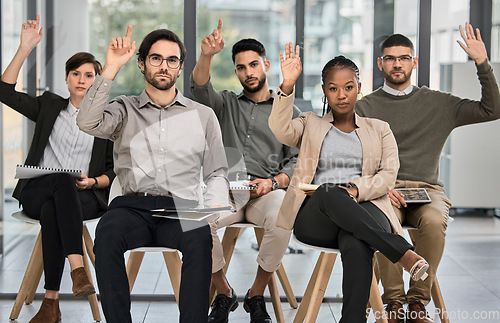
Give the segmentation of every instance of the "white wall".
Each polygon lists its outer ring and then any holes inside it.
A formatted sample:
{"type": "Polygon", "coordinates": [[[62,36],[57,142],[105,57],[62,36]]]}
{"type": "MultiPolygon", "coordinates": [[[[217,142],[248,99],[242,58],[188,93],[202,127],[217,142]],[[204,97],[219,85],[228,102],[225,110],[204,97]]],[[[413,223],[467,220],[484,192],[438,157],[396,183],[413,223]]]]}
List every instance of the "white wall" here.
{"type": "MultiPolygon", "coordinates": [[[[500,120],[490,122],[465,126],[455,129],[452,133],[450,139],[450,184],[447,191],[454,207],[475,208],[491,208],[500,207],[500,120]]],[[[481,92],[474,62],[470,61],[466,63],[454,63],[452,67],[452,93],[458,96],[472,99],[479,100],[481,92]]],[[[493,64],[496,77],[500,76],[500,63],[493,64]]]]}

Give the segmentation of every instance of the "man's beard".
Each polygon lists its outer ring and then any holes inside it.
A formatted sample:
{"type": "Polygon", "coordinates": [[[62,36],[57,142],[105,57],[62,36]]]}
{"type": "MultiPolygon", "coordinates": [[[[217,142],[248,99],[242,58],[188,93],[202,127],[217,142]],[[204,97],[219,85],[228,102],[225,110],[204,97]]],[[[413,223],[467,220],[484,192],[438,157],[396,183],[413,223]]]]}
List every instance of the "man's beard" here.
{"type": "Polygon", "coordinates": [[[146,81],[154,87],[159,90],[164,90],[162,91],[168,90],[174,85],[175,85],[178,75],[179,74],[173,74],[175,75],[169,74],[167,70],[163,70],[163,69],[154,74],[150,72],[147,68],[144,68],[144,73],[146,81]],[[160,74],[167,75],[171,78],[170,82],[162,82],[158,80],[158,79],[154,77],[156,74],[160,74]]]}
{"type": "Polygon", "coordinates": [[[266,76],[265,74],[259,79],[257,79],[258,81],[257,85],[253,85],[252,87],[246,84],[246,82],[240,82],[242,85],[245,91],[249,92],[250,93],[255,93],[259,91],[264,87],[266,80],[266,76]]]}
{"type": "Polygon", "coordinates": [[[408,75],[404,70],[400,69],[398,70],[392,69],[390,73],[387,73],[384,69],[384,78],[389,82],[393,84],[403,84],[408,81],[411,77],[411,71],[408,75]],[[396,72],[395,71],[403,73],[404,74],[396,77],[392,75],[392,72],[396,72]]]}

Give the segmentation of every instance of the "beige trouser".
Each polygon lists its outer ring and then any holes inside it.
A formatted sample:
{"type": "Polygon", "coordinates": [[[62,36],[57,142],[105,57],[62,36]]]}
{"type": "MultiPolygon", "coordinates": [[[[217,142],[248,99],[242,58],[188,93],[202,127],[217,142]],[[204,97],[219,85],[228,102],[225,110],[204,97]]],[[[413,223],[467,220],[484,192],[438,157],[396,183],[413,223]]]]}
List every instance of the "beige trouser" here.
{"type": "Polygon", "coordinates": [[[242,208],[237,207],[238,212],[221,216],[218,220],[210,224],[213,241],[212,257],[213,257],[212,273],[217,272],[223,268],[225,263],[222,246],[217,233],[217,230],[232,224],[242,222],[249,222],[265,229],[264,235],[258,254],[257,261],[263,270],[270,272],[274,272],[279,268],[282,258],[286,251],[292,230],[287,230],[275,226],[277,217],[285,194],[285,190],[279,189],[258,198],[249,200],[242,208]]]}
{"type": "Polygon", "coordinates": [[[411,181],[402,181],[398,180],[396,183],[396,188],[425,188],[433,202],[425,204],[410,204],[405,208],[398,209],[394,207],[395,212],[400,221],[418,228],[419,236],[415,244],[415,252],[422,256],[428,262],[430,267],[428,271],[429,277],[424,281],[421,280],[417,282],[410,280],[410,288],[406,294],[402,274],[403,269],[399,263],[394,264],[385,257],[381,253],[377,253],[377,260],[379,267],[384,293],[382,297],[384,303],[389,303],[393,301],[398,301],[402,303],[408,303],[418,301],[426,305],[430,302],[431,296],[431,288],[435,278],[437,269],[443,254],[449,211],[451,204],[446,195],[442,187],[421,182],[411,181]]]}

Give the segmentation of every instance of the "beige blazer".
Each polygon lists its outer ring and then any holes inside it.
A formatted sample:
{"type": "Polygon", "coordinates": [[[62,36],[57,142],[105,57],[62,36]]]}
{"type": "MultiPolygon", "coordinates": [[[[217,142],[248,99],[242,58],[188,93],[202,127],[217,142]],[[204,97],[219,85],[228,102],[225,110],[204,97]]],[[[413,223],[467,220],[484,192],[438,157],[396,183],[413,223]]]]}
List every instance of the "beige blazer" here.
{"type": "MultiPolygon", "coordinates": [[[[332,111],[321,117],[311,112],[303,113],[296,118],[292,120],[294,93],[288,96],[278,88],[269,120],[270,129],[281,143],[300,149],[294,173],[280,209],[277,221],[277,226],[290,230],[292,229],[298,212],[306,196],[304,192],[296,187],[300,183],[310,184],[314,177],[317,166],[321,148],[324,138],[332,126],[333,116],[332,111]]],[[[355,115],[356,132],[361,142],[363,157],[361,177],[351,182],[357,186],[359,193],[358,202],[370,201],[375,205],[388,217],[394,232],[403,235],[403,231],[390,202],[388,192],[394,187],[399,166],[397,143],[389,126],[386,122],[376,119],[362,117],[355,115]]]]}

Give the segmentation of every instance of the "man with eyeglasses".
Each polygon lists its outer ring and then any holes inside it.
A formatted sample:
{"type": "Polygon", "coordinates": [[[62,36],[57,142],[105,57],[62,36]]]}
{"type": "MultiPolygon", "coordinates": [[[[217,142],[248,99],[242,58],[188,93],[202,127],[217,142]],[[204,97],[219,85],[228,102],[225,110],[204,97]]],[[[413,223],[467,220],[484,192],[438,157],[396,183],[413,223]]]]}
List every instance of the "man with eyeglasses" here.
{"type": "Polygon", "coordinates": [[[187,222],[153,216],[152,210],[185,207],[228,205],[227,166],[219,124],[212,109],[184,97],[174,86],[181,72],[186,51],[177,34],[165,29],[154,30],[145,37],[138,50],[138,62],[145,79],[145,90],[138,96],[120,96],[107,103],[112,83],[120,68],[132,58],[136,49],[135,42],[131,42],[132,27],[128,26],[126,36],[114,38],[109,43],[106,55],[106,63],[101,74],[84,96],[77,122],[80,128],[87,133],[114,141],[115,171],[120,181],[123,195],[115,198],[110,204],[108,211],[101,219],[96,229],[95,247],[97,280],[99,287],[104,314],[108,323],[132,322],[130,312],[130,295],[123,254],[128,250],[145,246],[160,246],[178,249],[183,257],[179,300],[180,322],[207,322],[212,259],[212,241],[210,229],[206,222],[187,222]],[[201,168],[203,168],[203,179],[208,187],[201,197],[200,178],[201,168]]]}
{"type": "Polygon", "coordinates": [[[457,42],[476,64],[478,77],[482,88],[482,96],[480,101],[459,98],[451,94],[411,85],[411,75],[418,63],[418,58],[414,56],[413,44],[408,38],[400,34],[391,35],[381,45],[381,56],[378,60],[378,67],[383,72],[385,81],[383,87],[366,96],[357,102],[356,110],[359,115],[381,119],[389,123],[398,143],[400,167],[395,188],[425,188],[433,202],[426,204],[406,204],[401,193],[393,189],[389,194],[391,201],[400,220],[418,228],[419,234],[414,250],[427,260],[430,266],[428,272],[429,276],[425,281],[411,282],[409,290],[405,292],[401,266],[393,264],[382,255],[377,253],[377,257],[384,291],[383,300],[387,305],[386,310],[389,314],[391,323],[404,322],[405,314],[403,304],[408,303],[407,318],[406,322],[433,322],[426,312],[425,307],[430,301],[431,297],[430,291],[443,253],[450,203],[444,191],[442,182],[438,179],[440,155],[447,138],[453,129],[464,125],[495,120],[500,118],[500,94],[498,84],[488,60],[487,53],[478,28],[474,31],[470,24],[466,22],[465,31],[460,25],[460,32],[464,42],[457,42]]]}
{"type": "MultiPolygon", "coordinates": [[[[210,70],[212,58],[224,48],[224,41],[222,37],[222,20],[220,19],[217,29],[202,39],[200,57],[192,73],[190,90],[195,100],[212,108],[215,112],[221,125],[223,138],[230,169],[229,174],[231,180],[249,180],[249,185],[255,185],[256,189],[246,196],[240,193],[233,194],[237,213],[223,216],[211,224],[213,240],[213,258],[212,279],[218,294],[214,300],[208,322],[215,323],[228,323],[229,312],[235,310],[238,305],[236,294],[228,282],[223,269],[225,264],[222,247],[216,230],[238,222],[249,222],[264,228],[265,232],[259,249],[257,274],[253,284],[247,292],[244,299],[244,309],[250,313],[251,322],[255,323],[272,322],[267,312],[263,294],[269,279],[281,264],[281,260],[287,248],[291,232],[275,226],[278,213],[295,166],[298,150],[284,145],[277,141],[268,124],[275,93],[269,89],[266,74],[270,66],[264,46],[256,39],[242,39],[232,46],[232,56],[236,74],[244,90],[239,95],[231,91],[215,91],[210,80],[210,70]]],[[[295,107],[294,118],[301,112],[295,107]]]]}

